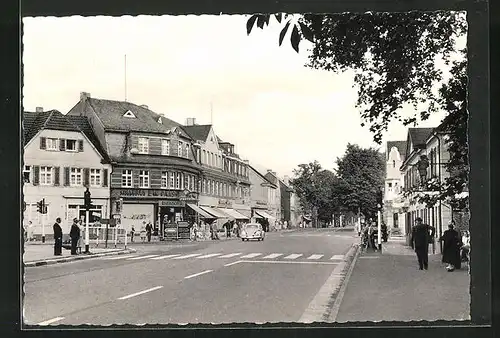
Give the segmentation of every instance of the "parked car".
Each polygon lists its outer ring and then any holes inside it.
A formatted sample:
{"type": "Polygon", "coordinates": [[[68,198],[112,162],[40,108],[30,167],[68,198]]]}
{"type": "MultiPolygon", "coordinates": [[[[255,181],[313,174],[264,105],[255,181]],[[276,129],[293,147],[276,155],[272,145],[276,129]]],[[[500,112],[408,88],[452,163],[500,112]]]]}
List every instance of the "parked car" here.
{"type": "Polygon", "coordinates": [[[244,226],[241,231],[240,236],[243,242],[244,241],[255,240],[259,241],[263,241],[265,237],[265,233],[261,225],[257,223],[249,223],[244,226]]]}

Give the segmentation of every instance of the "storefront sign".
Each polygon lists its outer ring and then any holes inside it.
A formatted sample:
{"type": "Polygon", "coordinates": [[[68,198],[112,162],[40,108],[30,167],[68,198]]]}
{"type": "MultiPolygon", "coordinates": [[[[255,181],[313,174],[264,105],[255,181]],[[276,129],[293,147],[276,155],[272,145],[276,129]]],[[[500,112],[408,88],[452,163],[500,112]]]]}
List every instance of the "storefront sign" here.
{"type": "Polygon", "coordinates": [[[118,194],[122,197],[153,197],[174,198],[179,198],[182,192],[174,190],[152,189],[121,189],[118,194]]]}
{"type": "Polygon", "coordinates": [[[168,207],[185,207],[185,203],[184,201],[176,200],[161,200],[157,202],[159,206],[168,207]]]}

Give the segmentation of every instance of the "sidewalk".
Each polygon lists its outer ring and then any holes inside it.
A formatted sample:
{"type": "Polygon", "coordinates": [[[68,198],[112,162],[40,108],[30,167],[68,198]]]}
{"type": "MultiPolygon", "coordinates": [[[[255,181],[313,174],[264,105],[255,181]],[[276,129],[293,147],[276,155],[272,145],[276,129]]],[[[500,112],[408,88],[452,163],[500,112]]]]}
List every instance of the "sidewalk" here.
{"type": "Polygon", "coordinates": [[[114,245],[108,245],[107,249],[104,248],[104,244],[98,248],[91,244],[90,249],[91,254],[83,254],[83,250],[81,255],[71,255],[70,250],[62,249],[62,256],[54,256],[54,252],[53,243],[47,242],[43,244],[39,243],[25,243],[24,250],[23,260],[25,267],[29,267],[53,264],[98,257],[110,255],[124,254],[136,252],[136,250],[128,248],[126,250],[123,245],[114,249],[114,245]]]}
{"type": "Polygon", "coordinates": [[[383,244],[382,254],[370,253],[360,254],[350,276],[335,322],[371,321],[466,320],[470,319],[470,295],[469,291],[470,279],[466,267],[452,272],[447,272],[441,262],[441,254],[429,255],[429,270],[419,270],[415,253],[409,247],[405,246],[404,239],[391,238],[388,242],[383,244]]]}

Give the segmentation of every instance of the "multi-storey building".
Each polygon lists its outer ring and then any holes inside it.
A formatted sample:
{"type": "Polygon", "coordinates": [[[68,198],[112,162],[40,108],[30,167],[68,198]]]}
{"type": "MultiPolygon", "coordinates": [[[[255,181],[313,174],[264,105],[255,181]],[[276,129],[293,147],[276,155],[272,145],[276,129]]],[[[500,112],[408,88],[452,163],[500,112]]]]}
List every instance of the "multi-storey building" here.
{"type": "Polygon", "coordinates": [[[113,218],[120,218],[121,225],[129,231],[133,225],[137,231],[147,223],[156,224],[162,232],[164,223],[168,221],[188,220],[195,212],[187,206],[197,204],[201,183],[201,168],[197,161],[192,139],[184,130],[180,124],[152,111],[146,106],[126,102],[91,98],[90,94],[81,92],[80,101],[69,111],[68,116],[86,116],[91,125],[97,138],[111,160],[112,168],[110,184],[111,192],[111,213],[113,218]]]}
{"type": "Polygon", "coordinates": [[[390,228],[398,228],[404,235],[405,231],[404,218],[400,219],[399,214],[399,206],[403,184],[403,176],[400,168],[405,158],[406,150],[406,141],[388,141],[386,149],[386,172],[383,202],[384,207],[383,214],[384,222],[390,228]]]}
{"type": "Polygon", "coordinates": [[[202,169],[201,188],[199,199],[199,206],[204,210],[211,214],[219,216],[218,218],[225,222],[224,214],[230,219],[242,220],[249,219],[251,215],[250,210],[250,182],[248,176],[248,161],[242,160],[235,151],[234,144],[222,141],[215,133],[212,125],[197,125],[194,118],[189,118],[183,128],[196,142],[195,146],[196,154],[202,169]]]}
{"type": "Polygon", "coordinates": [[[423,188],[417,165],[418,161],[425,155],[429,162],[426,178],[427,180],[444,181],[449,174],[443,165],[449,160],[449,153],[444,141],[444,135],[431,128],[410,128],[408,132],[407,144],[405,158],[401,167],[401,170],[404,176],[404,189],[407,191],[413,191],[406,199],[401,211],[404,212],[406,224],[406,232],[408,239],[415,219],[420,216],[425,223],[435,227],[436,231],[435,235],[437,238],[442,235],[444,228],[451,219],[452,213],[451,207],[443,201],[439,201],[437,204],[430,208],[418,202],[418,195],[423,194],[435,193],[423,188]]]}
{"type": "Polygon", "coordinates": [[[94,222],[96,218],[108,218],[110,207],[110,190],[109,186],[111,169],[110,161],[104,149],[94,133],[86,117],[64,115],[55,110],[44,112],[42,108],[37,108],[36,112],[23,112],[23,140],[24,146],[23,187],[24,201],[26,205],[24,215],[24,222],[32,225],[31,230],[36,237],[46,234],[48,238],[52,236],[52,225],[57,217],[61,218],[64,233],[68,233],[73,218],[85,218],[84,201],[84,192],[88,186],[94,207],[91,211],[89,221],[94,222]],[[37,202],[44,199],[47,206],[47,214],[43,215],[37,212],[37,202]]]}
{"type": "MultiPolygon", "coordinates": [[[[268,169],[264,176],[265,176],[267,180],[274,184],[278,188],[274,190],[274,197],[270,197],[269,201],[274,201],[269,203],[270,209],[270,213],[277,221],[283,220],[282,210],[281,205],[282,201],[281,196],[281,189],[280,180],[275,172],[270,169],[268,169]]],[[[272,194],[272,190],[268,191],[272,194]]]]}
{"type": "Polygon", "coordinates": [[[251,166],[249,166],[249,178],[252,186],[250,200],[251,198],[251,203],[252,219],[266,219],[272,225],[276,219],[275,215],[271,215],[274,211],[273,206],[277,204],[276,193],[278,186],[269,181],[264,175],[251,166]]]}

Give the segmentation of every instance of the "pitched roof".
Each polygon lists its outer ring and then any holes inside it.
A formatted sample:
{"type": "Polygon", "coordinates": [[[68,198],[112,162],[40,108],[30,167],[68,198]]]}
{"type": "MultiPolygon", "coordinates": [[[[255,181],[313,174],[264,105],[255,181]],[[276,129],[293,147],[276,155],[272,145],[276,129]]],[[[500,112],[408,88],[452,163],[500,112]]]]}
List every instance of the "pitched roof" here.
{"type": "Polygon", "coordinates": [[[105,160],[109,160],[106,152],[98,140],[93,130],[86,117],[82,116],[76,116],[64,115],[56,110],[46,111],[48,112],[23,112],[23,126],[24,130],[23,134],[24,138],[24,146],[42,129],[56,130],[73,131],[83,133],[96,148],[105,160]]]}
{"type": "MultiPolygon", "coordinates": [[[[126,132],[135,131],[157,133],[165,133],[175,127],[182,127],[182,125],[174,121],[154,112],[147,108],[129,102],[91,98],[87,98],[86,101],[102,122],[105,129],[109,130],[126,132]],[[137,118],[123,117],[123,115],[130,110],[137,118]],[[157,122],[160,118],[162,123],[157,122]]],[[[182,136],[189,138],[189,136],[185,131],[181,130],[182,136]]],[[[76,115],[77,112],[71,111],[67,114],[76,115]]],[[[72,110],[79,106],[77,105],[72,110]]]]}
{"type": "Polygon", "coordinates": [[[201,141],[205,142],[211,129],[212,125],[195,125],[191,126],[182,126],[182,127],[190,137],[194,139],[194,140],[201,141]]]}
{"type": "Polygon", "coordinates": [[[252,170],[265,181],[269,184],[276,188],[278,188],[278,187],[275,183],[271,182],[268,178],[253,167],[250,165],[247,166],[252,170]]]}
{"type": "Polygon", "coordinates": [[[390,152],[393,147],[396,147],[401,157],[401,160],[405,160],[404,159],[406,152],[406,141],[388,141],[387,144],[386,157],[388,158],[390,152]]]}

